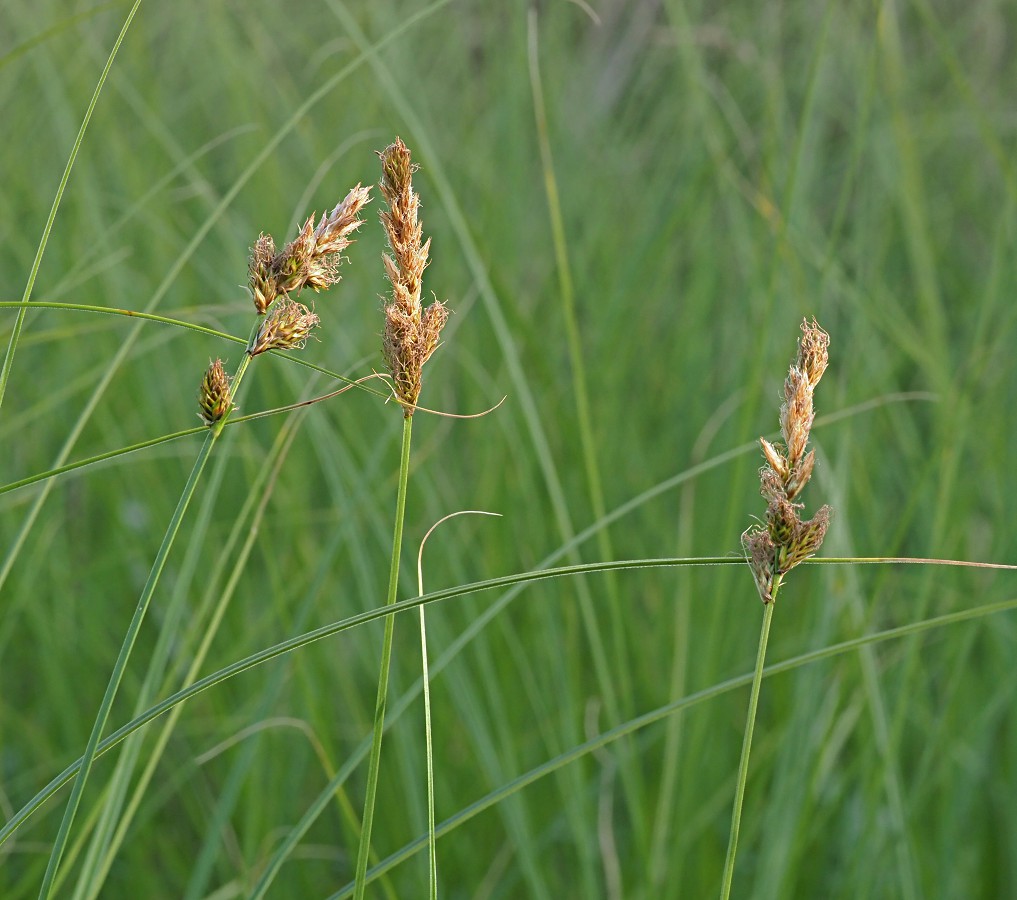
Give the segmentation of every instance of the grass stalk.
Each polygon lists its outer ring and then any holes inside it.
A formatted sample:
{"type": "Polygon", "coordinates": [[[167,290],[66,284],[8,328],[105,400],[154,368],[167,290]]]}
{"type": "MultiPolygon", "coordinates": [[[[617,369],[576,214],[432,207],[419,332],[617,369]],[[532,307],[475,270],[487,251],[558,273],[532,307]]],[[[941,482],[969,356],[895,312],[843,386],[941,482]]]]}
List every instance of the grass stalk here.
{"type": "MultiPolygon", "coordinates": [[[[428,894],[429,900],[437,900],[437,870],[435,824],[434,778],[433,759],[432,730],[425,611],[422,604],[419,609],[422,668],[422,685],[425,720],[425,746],[428,816],[428,853],[429,861],[428,894]]],[[[422,585],[419,594],[423,595],[422,585]]]]}
{"type": "Polygon", "coordinates": [[[59,866],[92,764],[95,758],[97,747],[124,674],[129,658],[178,530],[216,439],[216,432],[210,432],[202,446],[169,524],[124,639],[104,696],[95,719],[49,859],[39,895],[40,900],[47,900],[51,894],[59,866]]]}
{"type": "MultiPolygon", "coordinates": [[[[355,899],[362,900],[364,896],[379,774],[382,743],[384,728],[395,617],[391,614],[385,617],[383,644],[379,671],[378,686],[364,810],[355,874],[355,899]]],[[[404,416],[393,540],[386,607],[393,605],[397,601],[399,568],[408,482],[412,428],[412,416],[404,416]]]]}
{"type": "MultiPolygon", "coordinates": [[[[61,823],[58,830],[40,889],[39,900],[48,900],[54,887],[54,883],[80,801],[95,758],[98,745],[136,640],[182,521],[213,448],[228,418],[228,413],[211,428],[199,452],[167,528],[125,636],[103,698],[93,724],[61,823]]],[[[252,357],[246,353],[233,379],[233,391],[235,397],[252,357]]]]}
{"type": "MultiPolygon", "coordinates": [[[[434,783],[432,728],[430,696],[430,678],[426,632],[426,619],[424,606],[420,605],[419,612],[422,669],[421,680],[421,688],[423,696],[425,720],[425,748],[428,816],[429,900],[437,900],[437,872],[435,818],[434,783]]],[[[425,535],[418,551],[417,572],[418,597],[424,597],[423,570],[423,550],[427,540],[437,527],[452,517],[466,514],[501,515],[477,510],[464,510],[444,517],[432,526],[425,535]]]]}
{"type": "MultiPolygon", "coordinates": [[[[238,587],[272,497],[278,477],[299,429],[302,413],[297,411],[279,432],[275,443],[250,487],[248,496],[221,550],[216,566],[206,578],[205,597],[194,616],[202,626],[194,631],[201,637],[182,682],[185,687],[196,680],[238,587]],[[227,565],[239,543],[239,550],[227,578],[227,565]]],[[[84,896],[90,900],[98,896],[150,785],[183,710],[182,704],[171,711],[144,758],[144,767],[126,804],[105,805],[111,816],[115,813],[115,831],[106,839],[101,860],[95,867],[84,896]]],[[[142,689],[140,714],[155,693],[154,681],[165,673],[165,648],[161,662],[158,646],[142,689]]],[[[219,472],[213,471],[210,482],[221,481],[223,473],[231,462],[229,455],[220,453],[217,461],[219,472]]],[[[159,641],[168,645],[180,639],[177,632],[163,628],[159,641]]],[[[125,789],[135,765],[133,759],[121,778],[125,789]]],[[[205,500],[205,507],[213,507],[219,496],[217,488],[205,500]]],[[[134,759],[140,751],[140,740],[134,748],[134,759]]],[[[177,602],[183,596],[178,589],[177,602]]]]}
{"type": "MultiPolygon", "coordinates": [[[[588,382],[580,332],[568,243],[552,152],[539,58],[537,12],[531,8],[527,20],[529,76],[551,233],[559,284],[559,293],[572,379],[572,392],[575,402],[577,431],[589,498],[594,520],[602,520],[607,512],[591,414],[588,382]]],[[[605,580],[614,666],[608,666],[599,627],[589,598],[585,593],[580,596],[582,618],[595,656],[606,710],[612,722],[622,721],[621,703],[628,706],[632,697],[631,677],[625,646],[626,629],[617,579],[611,574],[605,580]]],[[[621,766],[621,778],[631,820],[638,832],[638,846],[646,846],[645,828],[639,810],[643,808],[643,785],[639,767],[621,766]]],[[[609,529],[603,528],[597,532],[597,546],[601,559],[611,559],[615,556],[609,529]]]]}
{"type": "MultiPolygon", "coordinates": [[[[426,777],[428,812],[428,900],[437,900],[437,870],[436,847],[432,726],[430,695],[430,677],[428,659],[425,610],[422,604],[418,609],[419,615],[421,650],[421,683],[424,706],[426,777]]],[[[424,596],[423,575],[423,548],[426,540],[443,519],[434,525],[425,535],[418,552],[417,569],[418,596],[424,596]]]]}
{"type": "MultiPolygon", "coordinates": [[[[298,635],[256,652],[210,674],[171,695],[123,725],[99,743],[96,756],[107,753],[132,734],[182,703],[245,672],[316,642],[364,625],[388,614],[383,608],[368,611],[298,635]]],[[[764,674],[769,676],[783,673],[872,645],[1017,609],[1017,598],[1010,598],[868,634],[822,648],[769,666],[764,674]]],[[[398,602],[393,612],[407,611],[422,605],[468,596],[483,590],[496,589],[548,579],[602,571],[605,564],[585,564],[581,566],[538,570],[440,590],[398,602]]],[[[613,737],[632,733],[666,717],[751,683],[751,675],[744,675],[719,683],[630,720],[626,727],[604,733],[613,737]]],[[[81,757],[67,766],[0,827],[0,847],[51,798],[79,772],[83,761],[81,757]]],[[[732,557],[717,558],[644,560],[623,561],[609,564],[621,569],[638,569],[687,565],[745,565],[742,561],[732,557]]],[[[886,564],[977,565],[964,561],[897,558],[825,558],[814,562],[832,564],[886,564]]],[[[435,664],[442,669],[461,648],[461,640],[435,664]]],[[[996,570],[1013,570],[1017,567],[1000,564],[976,564],[996,570]]],[[[412,698],[412,689],[400,702],[400,710],[405,709],[412,698]]],[[[361,761],[360,751],[355,751],[347,765],[361,761]]],[[[608,740],[589,744],[589,751],[607,744],[608,740]]],[[[565,763],[576,756],[573,750],[563,757],[565,763]]],[[[438,826],[437,837],[448,831],[438,826]]]]}
{"type": "Polygon", "coordinates": [[[780,409],[782,444],[759,439],[766,465],[759,470],[761,495],[767,500],[765,525],[753,525],[742,534],[742,545],[760,597],[765,608],[738,773],[721,893],[722,900],[730,897],[751,747],[766,650],[776,597],[785,574],[815,554],[824,540],[832,512],[829,506],[821,507],[812,519],[803,522],[799,514],[804,504],[798,501],[814,470],[815,450],[807,450],[814,418],[814,391],[829,364],[829,335],[814,321],[803,320],[797,353],[784,384],[784,401],[780,409]]]}
{"type": "Polygon", "coordinates": [[[26,316],[29,302],[56,217],[87,128],[114,61],[141,2],[137,0],[129,11],[97,83],[75,139],[50,209],[29,275],[0,370],[0,407],[2,405],[13,362],[14,355],[26,316]]]}
{"type": "Polygon", "coordinates": [[[720,895],[721,900],[727,900],[730,896],[737,850],[743,804],[753,736],[761,685],[763,676],[768,638],[780,582],[778,578],[774,583],[772,590],[772,600],[764,606],[764,613],[757,653],[756,662],[750,692],[750,696],[737,779],[722,885],[720,895]]]}

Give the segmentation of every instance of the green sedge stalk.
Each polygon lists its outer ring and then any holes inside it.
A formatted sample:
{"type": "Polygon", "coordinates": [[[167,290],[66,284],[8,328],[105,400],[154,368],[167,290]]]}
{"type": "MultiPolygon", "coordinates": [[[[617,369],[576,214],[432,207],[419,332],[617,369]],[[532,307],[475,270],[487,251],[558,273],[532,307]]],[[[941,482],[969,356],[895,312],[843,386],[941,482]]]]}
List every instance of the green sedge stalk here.
{"type": "MultiPolygon", "coordinates": [[[[437,900],[437,874],[434,787],[432,724],[429,683],[430,679],[426,631],[426,618],[424,608],[422,604],[419,608],[419,617],[421,648],[421,682],[424,704],[426,777],[428,812],[428,826],[427,839],[428,843],[429,889],[428,900],[437,900]]],[[[422,557],[423,553],[423,541],[418,553],[417,572],[418,597],[424,597],[422,557]]],[[[425,543],[431,533],[444,519],[430,529],[424,539],[425,543]]]]}
{"type": "MultiPolygon", "coordinates": [[[[384,728],[395,617],[389,613],[385,618],[383,643],[379,674],[372,743],[370,752],[365,805],[355,875],[355,888],[354,897],[358,900],[363,900],[365,890],[380,765],[381,750],[384,728]]],[[[412,428],[412,415],[403,417],[402,439],[393,542],[386,607],[392,606],[397,601],[399,568],[404,521],[409,469],[412,428]]]]}
{"type": "Polygon", "coordinates": [[[81,798],[89,774],[96,755],[97,747],[124,674],[129,658],[178,530],[216,439],[216,432],[210,432],[202,446],[169,524],[126,634],[82,757],[82,761],[73,785],[70,797],[53,846],[39,895],[40,900],[48,900],[53,889],[57,872],[81,798]]]}
{"type": "Polygon", "coordinates": [[[16,350],[27,313],[29,303],[48,242],[76,159],[92,116],[116,57],[142,1],[136,0],[129,12],[117,37],[95,88],[69,155],[39,242],[15,321],[4,357],[0,366],[0,405],[2,405],[16,350]]]}
{"type": "MultiPolygon", "coordinates": [[[[276,643],[216,671],[179,690],[121,726],[99,743],[96,756],[105,755],[130,736],[181,704],[244,673],[304,647],[364,625],[388,614],[383,608],[367,611],[276,643]]],[[[611,729],[544,764],[468,808],[468,816],[454,816],[438,827],[436,836],[447,834],[455,824],[474,816],[520,788],[624,736],[751,684],[752,675],[742,675],[720,682],[631,719],[622,726],[611,729]]],[[[1017,599],[1011,598],[872,633],[828,646],[770,665],[764,675],[781,674],[878,644],[925,633],[1017,609],[1017,599]]],[[[505,588],[555,578],[602,571],[603,565],[589,564],[561,569],[543,569],[448,588],[398,602],[395,613],[472,594],[479,591],[505,588]]],[[[0,827],[0,848],[80,771],[81,757],[65,767],[0,827]]],[[[351,754],[343,768],[314,803],[287,839],[296,843],[321,813],[329,796],[337,790],[368,751],[366,742],[351,754]]],[[[963,561],[890,558],[825,558],[820,562],[842,564],[853,562],[894,564],[913,563],[974,566],[963,561]]],[[[480,617],[462,637],[442,655],[435,672],[443,670],[488,620],[480,617]]],[[[655,560],[655,567],[690,565],[744,565],[742,561],[729,557],[720,558],[655,560]]],[[[386,859],[374,874],[374,878],[408,857],[407,848],[386,859]]],[[[413,700],[420,685],[409,688],[398,702],[396,715],[401,715],[413,700]]],[[[620,570],[648,568],[645,560],[614,563],[620,570]]],[[[1014,570],[1017,566],[979,563],[979,567],[1014,570]]],[[[499,602],[492,606],[496,613],[505,607],[499,602]]],[[[414,842],[412,852],[419,850],[419,842],[414,842]]]]}
{"type": "MultiPolygon", "coordinates": [[[[205,585],[205,595],[196,613],[195,619],[206,624],[200,629],[201,639],[183,679],[184,687],[196,680],[224,618],[256,541],[258,530],[273,492],[272,486],[296,436],[299,418],[291,418],[282,428],[258,475],[251,484],[247,498],[222,548],[215,568],[210,572],[205,585]],[[226,567],[239,543],[240,547],[228,577],[225,577],[226,567]],[[246,528],[246,536],[241,544],[241,537],[246,528]],[[214,608],[211,600],[217,597],[214,608]]],[[[132,796],[125,806],[122,801],[116,805],[116,820],[101,849],[101,858],[92,865],[87,884],[80,884],[76,897],[98,898],[118,850],[122,846],[183,710],[180,704],[170,711],[144,761],[144,767],[133,787],[132,796]]],[[[150,666],[142,696],[149,702],[155,690],[154,680],[158,675],[150,666]]],[[[221,472],[210,475],[214,484],[231,461],[221,454],[218,461],[221,472]]],[[[131,776],[118,768],[125,758],[122,753],[115,776],[127,781],[131,776]]],[[[114,815],[112,806],[107,803],[104,814],[114,815]]],[[[165,674],[165,658],[157,670],[165,674]]],[[[159,638],[173,640],[168,632],[159,638]]],[[[129,770],[136,768],[136,759],[129,770]]],[[[210,501],[215,504],[214,491],[210,501]]]]}
{"type": "MultiPolygon", "coordinates": [[[[49,859],[39,894],[39,900],[48,900],[52,893],[59,867],[92,765],[95,759],[99,742],[124,675],[128,661],[182,521],[213,448],[229,417],[228,413],[211,428],[200,450],[168,526],[124,639],[92,728],[49,859]]],[[[252,359],[246,353],[232,381],[234,397],[252,359]]],[[[252,330],[252,339],[257,329],[252,330]]]]}
{"type": "Polygon", "coordinates": [[[780,583],[780,577],[775,580],[771,593],[772,598],[764,607],[764,614],[759,641],[755,668],[750,690],[750,697],[737,780],[722,886],[720,894],[721,900],[728,900],[731,892],[743,804],[748,773],[749,761],[760,692],[764,669],[769,633],[780,583]]]}
{"type": "MultiPolygon", "coordinates": [[[[431,713],[427,645],[424,606],[419,606],[419,613],[422,663],[422,684],[425,719],[425,746],[428,813],[429,900],[437,900],[437,872],[435,820],[434,780],[431,713]]],[[[422,587],[419,593],[423,596],[422,587]]]]}

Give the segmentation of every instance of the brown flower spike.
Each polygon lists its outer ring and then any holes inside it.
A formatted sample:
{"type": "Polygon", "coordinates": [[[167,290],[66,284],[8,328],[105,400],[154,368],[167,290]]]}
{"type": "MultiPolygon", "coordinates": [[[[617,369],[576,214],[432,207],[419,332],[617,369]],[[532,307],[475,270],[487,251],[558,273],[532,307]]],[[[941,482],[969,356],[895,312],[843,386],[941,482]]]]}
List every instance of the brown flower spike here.
{"type": "Polygon", "coordinates": [[[262,234],[252,247],[249,265],[249,287],[258,313],[263,314],[279,296],[287,297],[292,293],[298,293],[306,286],[318,291],[327,288],[341,280],[338,272],[342,259],[342,251],[352,243],[351,235],[364,222],[356,217],[369,198],[370,189],[357,184],[329,214],[324,214],[316,228],[313,213],[295,238],[278,253],[272,235],[262,234]]]}
{"type": "Polygon", "coordinates": [[[802,323],[797,356],[784,384],[784,400],[780,412],[781,431],[785,444],[772,444],[764,438],[759,438],[766,464],[760,471],[761,493],[767,501],[766,526],[752,526],[742,534],[742,545],[763,603],[771,603],[775,588],[784,574],[816,552],[822,543],[830,521],[831,509],[825,504],[811,520],[802,522],[799,513],[804,504],[794,502],[810,478],[815,462],[815,451],[806,449],[814,417],[813,392],[828,364],[829,335],[814,321],[802,323]]]}
{"type": "Polygon", "coordinates": [[[303,305],[291,300],[287,297],[274,305],[262,322],[255,337],[246,351],[253,357],[272,349],[302,349],[313,328],[317,327],[320,322],[319,317],[303,305]]]}
{"type": "Polygon", "coordinates": [[[393,379],[395,391],[404,408],[404,417],[412,417],[420,392],[423,366],[438,346],[440,333],[450,313],[443,303],[437,300],[424,310],[420,301],[422,276],[429,261],[430,239],[422,243],[422,228],[418,220],[419,198],[412,188],[412,174],[418,167],[412,163],[409,149],[399,138],[379,153],[383,174],[379,187],[389,208],[379,214],[393,255],[383,255],[386,274],[392,286],[391,302],[386,303],[383,348],[385,359],[393,379]]]}
{"type": "Polygon", "coordinates": [[[212,427],[228,413],[232,407],[230,380],[224,369],[221,359],[215,359],[209,366],[202,380],[199,392],[199,415],[207,426],[212,427]]]}

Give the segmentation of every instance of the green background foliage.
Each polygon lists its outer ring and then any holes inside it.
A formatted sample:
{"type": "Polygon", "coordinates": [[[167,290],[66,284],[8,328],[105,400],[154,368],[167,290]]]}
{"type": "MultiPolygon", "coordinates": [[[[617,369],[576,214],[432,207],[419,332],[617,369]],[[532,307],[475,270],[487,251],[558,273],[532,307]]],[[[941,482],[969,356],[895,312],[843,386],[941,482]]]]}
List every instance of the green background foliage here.
{"type": "MultiPolygon", "coordinates": [[[[408,3],[202,3],[142,4],[101,95],[63,199],[32,298],[156,312],[246,337],[254,314],[244,291],[247,251],[261,230],[287,241],[303,218],[379,175],[375,153],[399,134],[414,151],[432,260],[424,286],[455,311],[424,377],[423,406],[464,414],[506,403],[479,420],[416,416],[402,596],[416,594],[412,559],[427,527],[456,509],[492,510],[504,518],[458,517],[430,538],[423,569],[429,591],[561,561],[739,554],[739,533],[761,512],[754,439],[776,429],[780,389],[802,318],[815,315],[832,336],[830,368],[817,391],[817,469],[803,500],[837,510],[823,555],[940,557],[1013,562],[1015,414],[1015,7],[1004,2],[732,4],[653,2],[543,3],[533,19],[604,500],[608,512],[703,462],[714,465],[647,499],[567,553],[561,548],[599,520],[584,468],[571,361],[531,88],[525,4],[441,3],[407,26],[408,3]]],[[[733,891],[738,897],[996,897],[1017,895],[1014,615],[1006,612],[853,651],[765,680],[733,891]]],[[[602,731],[751,669],[761,610],[749,573],[738,565],[599,574],[535,583],[511,598],[489,591],[427,607],[432,664],[488,610],[503,604],[436,672],[432,687],[438,820],[602,731]]],[[[188,514],[112,714],[116,726],[132,717],[161,634],[169,657],[144,708],[178,688],[239,554],[228,535],[251,531],[244,501],[272,492],[202,675],[296,634],[384,603],[401,415],[375,395],[354,390],[308,410],[230,427],[188,514]],[[277,477],[263,487],[278,435],[296,427],[277,477]]],[[[292,826],[370,733],[382,626],[377,622],[310,645],[213,688],[185,705],[101,887],[102,897],[245,897],[292,826]]],[[[199,434],[58,478],[23,542],[17,542],[42,484],[0,495],[0,544],[10,568],[0,591],[0,803],[6,820],[82,750],[124,631],[202,438],[199,434]]],[[[747,693],[742,687],[655,723],[510,795],[438,842],[443,897],[707,897],[719,889],[747,693]]],[[[47,470],[76,426],[72,461],[196,425],[196,388],[210,356],[238,364],[242,346],[174,327],[76,311],[30,310],[0,416],[0,485],[47,470]]],[[[2,300],[20,299],[67,155],[127,6],[6,0],[0,13],[0,227],[2,300]]],[[[803,566],[781,592],[768,654],[773,662],[888,628],[1015,596],[1011,575],[929,567],[803,566]]],[[[427,831],[421,698],[394,710],[421,672],[416,614],[397,619],[390,730],[384,748],[373,845],[385,857],[427,831]]],[[[353,377],[381,368],[382,236],[374,201],[336,289],[315,299],[323,326],[301,358],[353,377]]],[[[338,799],[330,803],[279,871],[268,897],[328,897],[351,879],[357,836],[338,799]]],[[[35,896],[67,792],[62,792],[0,849],[0,894],[35,896]]],[[[243,414],[326,393],[335,381],[277,356],[255,362],[238,401],[243,414]]],[[[71,896],[116,755],[98,760],[65,862],[60,896],[71,896]]],[[[425,853],[395,867],[376,896],[423,896],[425,853]]],[[[366,766],[348,778],[345,800],[359,816],[366,766]]],[[[136,751],[151,759],[158,722],[136,751]]],[[[5,345],[14,310],[0,313],[5,345]]]]}

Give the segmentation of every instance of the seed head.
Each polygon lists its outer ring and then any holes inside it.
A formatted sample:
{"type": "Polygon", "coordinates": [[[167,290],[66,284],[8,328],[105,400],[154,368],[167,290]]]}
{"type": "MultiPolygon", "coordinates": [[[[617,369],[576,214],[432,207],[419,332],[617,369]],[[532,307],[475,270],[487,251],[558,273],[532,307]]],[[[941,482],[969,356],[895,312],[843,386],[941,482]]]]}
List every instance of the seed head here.
{"type": "Polygon", "coordinates": [[[249,269],[249,287],[258,313],[263,315],[278,296],[298,293],[306,286],[318,292],[340,281],[339,269],[343,259],[341,252],[353,242],[351,236],[363,222],[356,216],[370,199],[370,189],[357,184],[330,213],[324,214],[316,228],[314,214],[307,220],[294,239],[277,252],[271,235],[262,235],[252,248],[249,269]]]}
{"type": "Polygon", "coordinates": [[[784,400],[779,411],[783,444],[771,443],[764,438],[759,439],[766,464],[760,471],[761,493],[767,501],[766,528],[751,528],[742,535],[743,548],[764,605],[772,601],[774,588],[784,574],[817,551],[823,542],[832,513],[828,506],[822,507],[811,520],[802,523],[799,512],[804,505],[794,502],[810,479],[815,463],[815,450],[806,450],[814,417],[813,392],[828,364],[829,337],[814,321],[802,323],[797,356],[784,384],[784,400]]]}
{"type": "Polygon", "coordinates": [[[223,367],[221,359],[217,359],[210,364],[203,377],[199,390],[199,415],[210,428],[227,415],[232,407],[230,380],[223,367]]]}
{"type": "Polygon", "coordinates": [[[774,544],[780,546],[790,544],[794,537],[799,523],[797,506],[782,498],[776,498],[769,503],[766,516],[767,529],[774,544]]]}
{"type": "Polygon", "coordinates": [[[423,310],[421,302],[422,275],[429,262],[430,239],[423,241],[421,224],[418,219],[419,199],[412,186],[412,175],[417,169],[405,144],[399,138],[379,153],[382,167],[382,178],[379,186],[388,208],[380,212],[380,218],[385,229],[391,253],[383,255],[384,268],[392,289],[390,302],[384,305],[385,323],[383,338],[383,352],[394,383],[396,393],[403,405],[405,417],[412,416],[421,390],[422,368],[440,343],[440,333],[450,313],[444,303],[437,300],[423,310]]]}
{"type": "Polygon", "coordinates": [[[318,316],[301,304],[286,298],[273,306],[262,323],[247,352],[253,357],[272,349],[302,349],[312,331],[320,322],[318,316]]]}
{"type": "Polygon", "coordinates": [[[787,479],[789,472],[788,462],[786,457],[784,448],[780,444],[774,445],[761,436],[760,441],[764,457],[773,473],[782,481],[787,479]]]}
{"type": "Polygon", "coordinates": [[[792,367],[785,382],[785,401],[781,409],[781,420],[782,432],[787,445],[789,463],[793,466],[802,456],[807,443],[814,417],[812,393],[812,389],[807,376],[802,370],[792,367]]]}
{"type": "Polygon", "coordinates": [[[814,467],[815,451],[810,449],[795,465],[787,477],[784,487],[788,499],[794,499],[809,480],[814,467]]]}
{"type": "Polygon", "coordinates": [[[261,234],[252,249],[249,267],[249,285],[258,314],[263,314],[276,297],[278,292],[273,264],[276,254],[275,243],[271,235],[261,234]]]}

